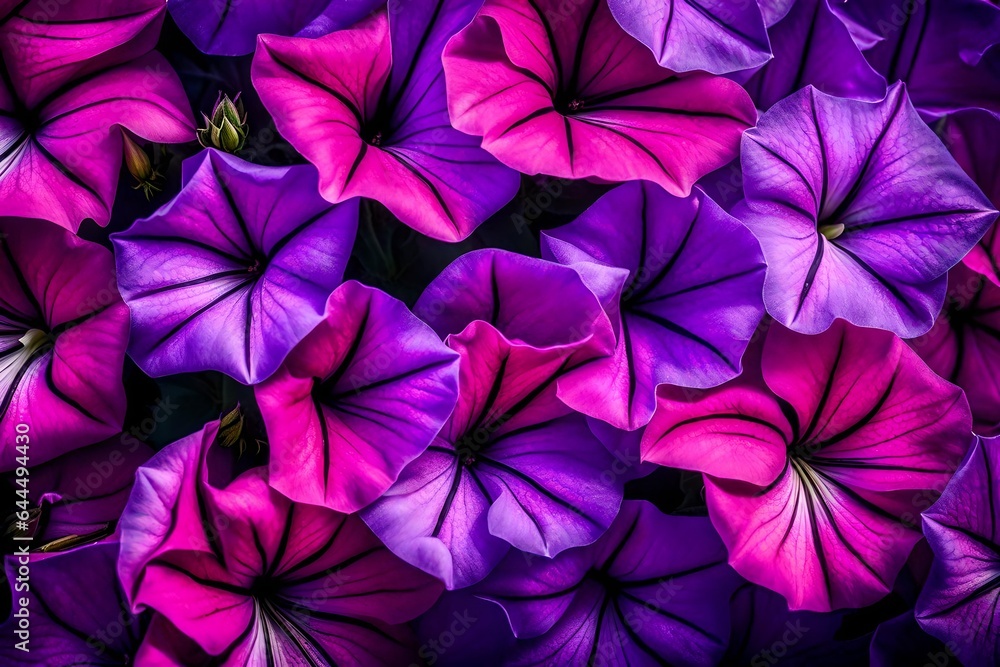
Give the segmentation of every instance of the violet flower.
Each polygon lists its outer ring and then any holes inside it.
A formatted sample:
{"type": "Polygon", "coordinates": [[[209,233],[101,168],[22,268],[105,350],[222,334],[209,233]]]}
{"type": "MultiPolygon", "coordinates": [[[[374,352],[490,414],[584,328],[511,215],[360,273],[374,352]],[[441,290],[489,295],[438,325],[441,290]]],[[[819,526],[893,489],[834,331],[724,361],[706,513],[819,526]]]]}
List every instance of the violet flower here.
{"type": "Polygon", "coordinates": [[[976,244],[998,213],[915,112],[902,85],[894,85],[883,102],[872,103],[829,96],[809,86],[773,106],[743,138],[742,162],[746,200],[733,211],[759,239],[767,265],[763,298],[769,314],[784,325],[806,334],[826,330],[838,317],[858,325],[886,329],[908,338],[927,332],[944,299],[946,272],[976,244]]]}
{"type": "Polygon", "coordinates": [[[827,94],[875,102],[882,99],[886,93],[886,81],[868,64],[844,23],[830,7],[830,0],[799,0],[793,4],[789,13],[769,29],[768,33],[774,58],[758,70],[745,84],[757,107],[764,110],[807,85],[811,85],[827,94]]]}
{"type": "Polygon", "coordinates": [[[924,532],[935,556],[928,580],[917,602],[915,615],[919,625],[932,636],[957,647],[961,663],[974,667],[994,665],[1000,660],[1000,619],[997,612],[1000,595],[997,572],[1000,567],[999,516],[996,509],[999,498],[995,476],[1000,465],[1000,440],[987,438],[976,440],[937,502],[923,514],[924,532]]]}
{"type": "Polygon", "coordinates": [[[994,3],[977,0],[916,0],[902,4],[895,0],[871,0],[864,2],[845,0],[830,0],[833,8],[843,19],[874,69],[890,83],[904,81],[915,107],[926,120],[933,120],[962,109],[983,108],[1000,119],[1000,100],[995,93],[1000,82],[1000,21],[1000,9],[994,3]]]}
{"type": "Polygon", "coordinates": [[[253,53],[259,34],[294,35],[317,36],[348,27],[385,4],[379,0],[298,0],[291,2],[284,0],[218,0],[206,3],[202,0],[171,0],[167,6],[174,20],[188,38],[204,53],[222,56],[238,56],[253,53]]]}
{"type": "Polygon", "coordinates": [[[617,345],[613,355],[593,363],[559,385],[559,397],[574,409],[628,430],[645,425],[654,412],[656,387],[662,383],[701,388],[718,385],[739,374],[741,356],[763,313],[761,294],[765,268],[758,244],[751,233],[698,189],[686,199],[676,198],[652,183],[628,183],[604,195],[575,222],[543,234],[543,254],[576,269],[601,300],[616,327],[617,345]]]}
{"type": "Polygon", "coordinates": [[[512,552],[488,579],[475,589],[478,594],[502,606],[519,641],[508,664],[527,665],[642,665],[665,664],[688,666],[718,664],[726,647],[729,633],[728,601],[740,580],[725,563],[725,550],[707,518],[665,515],[645,501],[627,501],[611,529],[593,545],[568,551],[550,560],[512,552]]]}
{"type": "Polygon", "coordinates": [[[113,235],[121,290],[133,316],[130,354],[144,371],[154,376],[203,370],[219,370],[248,385],[260,382],[277,370],[287,353],[324,318],[326,299],[340,283],[357,227],[357,201],[332,206],[318,195],[316,171],[308,166],[262,167],[209,148],[185,163],[180,194],[150,217],[138,221],[126,231],[113,235]]]}
{"type": "Polygon", "coordinates": [[[608,0],[611,13],[624,30],[650,49],[661,66],[677,72],[704,70],[717,75],[761,66],[771,58],[767,32],[761,9],[756,2],[732,2],[725,0],[608,0]]]}

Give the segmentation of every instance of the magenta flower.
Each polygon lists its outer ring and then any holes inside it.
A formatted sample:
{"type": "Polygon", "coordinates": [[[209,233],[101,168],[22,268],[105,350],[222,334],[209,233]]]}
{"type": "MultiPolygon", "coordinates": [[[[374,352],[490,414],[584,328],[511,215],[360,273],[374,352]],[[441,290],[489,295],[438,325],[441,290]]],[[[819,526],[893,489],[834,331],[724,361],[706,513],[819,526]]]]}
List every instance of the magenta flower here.
{"type": "Polygon", "coordinates": [[[484,578],[511,547],[550,558],[570,547],[591,543],[606,530],[617,513],[622,497],[621,480],[606,481],[602,476],[616,461],[590,430],[584,417],[563,405],[556,396],[556,380],[574,365],[573,347],[540,349],[510,341],[485,322],[475,322],[458,335],[449,336],[447,344],[460,354],[459,401],[452,416],[424,454],[404,469],[397,482],[361,514],[370,527],[398,556],[443,580],[449,589],[465,587],[484,578]]]}
{"type": "Polygon", "coordinates": [[[219,370],[248,385],[260,382],[275,372],[289,351],[323,319],[328,296],[340,283],[357,228],[358,202],[332,206],[316,193],[317,175],[310,166],[262,167],[211,149],[184,163],[182,191],[151,217],[137,221],[129,230],[113,235],[121,288],[132,315],[131,357],[151,376],[202,370],[219,370]]]}
{"type": "Polygon", "coordinates": [[[611,190],[574,222],[543,235],[543,253],[575,268],[598,295],[616,326],[617,346],[612,356],[593,362],[559,386],[559,397],[574,409],[628,430],[645,425],[653,414],[656,387],[662,383],[700,388],[718,385],[740,374],[740,359],[763,314],[761,295],[765,267],[754,235],[699,190],[682,200],[649,183],[630,183],[611,190]]]}
{"type": "Polygon", "coordinates": [[[716,74],[745,70],[765,64],[771,57],[767,32],[761,9],[756,2],[735,3],[724,0],[607,0],[611,13],[624,30],[651,50],[662,67],[679,72],[703,70],[716,74]]]}
{"type": "Polygon", "coordinates": [[[424,452],[456,406],[458,387],[458,355],[446,347],[432,330],[408,311],[405,305],[382,292],[351,281],[338,288],[329,299],[326,318],[294,349],[278,372],[255,390],[267,430],[271,453],[268,483],[292,500],[330,507],[339,511],[354,512],[374,501],[394,482],[405,465],[424,452]]]}
{"type": "Polygon", "coordinates": [[[887,332],[853,327],[841,321],[819,336],[803,336],[775,325],[764,342],[761,375],[748,370],[739,379],[698,396],[686,396],[679,390],[662,391],[660,403],[642,442],[643,460],[705,472],[708,512],[728,549],[730,564],[747,579],[783,594],[792,609],[820,611],[871,604],[888,593],[919,535],[913,500],[945,484],[967,447],[971,423],[968,405],[959,389],[934,375],[902,341],[887,332]]]}
{"type": "Polygon", "coordinates": [[[787,15],[769,29],[768,33],[774,58],[755,73],[745,85],[758,108],[765,109],[809,84],[827,94],[875,102],[882,99],[886,93],[886,82],[868,63],[841,19],[831,9],[830,0],[800,0],[793,4],[787,15]]]}
{"type": "Polygon", "coordinates": [[[511,553],[489,578],[475,589],[478,594],[502,606],[515,633],[520,640],[508,664],[527,665],[718,665],[729,639],[728,602],[740,580],[726,564],[724,548],[707,518],[664,515],[648,502],[627,500],[611,529],[593,545],[568,551],[550,560],[511,553]]]}
{"type": "Polygon", "coordinates": [[[166,9],[156,0],[60,3],[56,16],[38,6],[47,4],[39,0],[20,3],[0,26],[0,158],[0,204],[5,215],[46,219],[74,231],[88,217],[103,225],[108,223],[117,185],[122,156],[122,127],[148,142],[178,143],[194,140],[194,122],[181,83],[164,58],[152,50],[166,9]]]}
{"type": "Polygon", "coordinates": [[[214,55],[237,56],[253,53],[259,34],[296,35],[316,36],[348,27],[380,7],[378,0],[299,0],[293,3],[280,0],[221,0],[209,3],[199,0],[171,0],[168,6],[172,17],[184,33],[202,52],[214,55]]]}
{"type": "Polygon", "coordinates": [[[413,653],[410,630],[403,624],[431,606],[441,592],[440,584],[394,557],[357,518],[315,506],[293,503],[268,486],[263,468],[253,468],[226,485],[220,482],[221,465],[210,450],[218,431],[218,422],[209,423],[203,430],[169,446],[139,470],[133,492],[121,523],[122,549],[118,571],[133,609],[153,608],[223,665],[271,664],[277,655],[290,664],[405,665],[413,653]]]}
{"type": "Polygon", "coordinates": [[[981,435],[997,435],[1000,431],[1000,287],[964,265],[957,265],[949,274],[949,289],[945,305],[934,326],[927,334],[909,341],[913,348],[935,372],[964,390],[972,412],[974,431],[981,435]]]}
{"type": "MultiPolygon", "coordinates": [[[[949,116],[943,138],[956,160],[990,200],[995,208],[1000,206],[1000,167],[996,161],[994,147],[1000,144],[1000,123],[986,113],[979,111],[971,111],[949,116]]],[[[965,257],[963,261],[969,267],[985,276],[995,284],[1000,286],[1000,229],[995,222],[977,245],[965,257]]]]}
{"type": "Polygon", "coordinates": [[[440,55],[446,41],[472,18],[478,5],[470,0],[420,0],[390,14],[383,11],[353,27],[318,39],[262,37],[253,65],[253,81],[281,133],[319,169],[321,194],[334,203],[360,195],[379,201],[404,223],[423,234],[445,241],[460,241],[513,197],[519,187],[518,175],[500,164],[479,147],[479,141],[450,127],[440,55]]]}
{"type": "Polygon", "coordinates": [[[997,613],[1000,590],[997,573],[1000,568],[1000,516],[995,509],[1000,501],[995,476],[1000,465],[1000,440],[994,438],[976,440],[937,502],[923,514],[924,532],[935,556],[929,577],[916,605],[916,620],[924,630],[946,643],[957,647],[963,664],[975,667],[994,665],[1000,660],[1000,618],[997,613]]]}
{"type": "Polygon", "coordinates": [[[126,405],[122,374],[128,331],[128,313],[116,288],[113,259],[107,250],[47,222],[0,218],[0,411],[0,469],[9,470],[24,464],[17,461],[19,443],[29,442],[30,465],[42,463],[82,446],[92,444],[120,432],[126,405]]]}
{"type": "Polygon", "coordinates": [[[895,0],[871,0],[863,3],[846,0],[833,0],[832,5],[844,20],[872,66],[890,83],[904,81],[914,105],[924,118],[931,120],[956,111],[972,108],[983,108],[1000,118],[1000,102],[995,93],[1000,82],[1000,48],[995,47],[1000,29],[1000,10],[993,3],[980,0],[915,0],[902,5],[895,0]]]}
{"type": "Polygon", "coordinates": [[[731,81],[703,73],[677,74],[660,67],[652,53],[618,26],[604,0],[591,0],[581,5],[550,0],[487,1],[474,20],[450,41],[443,55],[451,119],[457,129],[483,138],[483,147],[505,164],[530,175],[542,173],[565,178],[592,178],[606,181],[651,180],[676,196],[687,196],[696,179],[729,162],[737,153],[739,135],[755,121],[756,113],[746,91],[731,81]]]}
{"type": "Polygon", "coordinates": [[[883,102],[874,103],[831,97],[808,87],[774,105],[743,138],[742,162],[746,200],[733,211],[759,239],[767,265],[763,297],[768,313],[784,325],[804,333],[820,333],[839,317],[858,325],[886,329],[906,338],[921,335],[931,327],[945,295],[947,271],[975,245],[997,215],[987,199],[965,174],[910,105],[903,85],[894,85],[883,102]]]}

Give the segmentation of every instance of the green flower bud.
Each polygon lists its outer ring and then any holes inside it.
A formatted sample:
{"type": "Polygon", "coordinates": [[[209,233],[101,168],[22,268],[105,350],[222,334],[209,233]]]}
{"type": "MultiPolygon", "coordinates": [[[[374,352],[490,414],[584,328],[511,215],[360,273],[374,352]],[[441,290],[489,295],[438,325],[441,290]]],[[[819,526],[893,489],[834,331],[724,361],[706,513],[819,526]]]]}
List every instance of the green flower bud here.
{"type": "Polygon", "coordinates": [[[205,147],[214,147],[230,153],[235,153],[244,147],[248,133],[247,116],[239,95],[232,99],[220,92],[212,111],[211,119],[203,113],[205,127],[198,130],[197,134],[200,144],[205,147]]]}
{"type": "Polygon", "coordinates": [[[129,173],[136,179],[137,183],[132,189],[142,189],[147,199],[151,198],[154,192],[158,192],[162,189],[156,185],[155,181],[160,177],[157,171],[153,169],[151,162],[146,152],[132,140],[130,136],[123,129],[122,134],[123,140],[124,162],[129,173]]]}

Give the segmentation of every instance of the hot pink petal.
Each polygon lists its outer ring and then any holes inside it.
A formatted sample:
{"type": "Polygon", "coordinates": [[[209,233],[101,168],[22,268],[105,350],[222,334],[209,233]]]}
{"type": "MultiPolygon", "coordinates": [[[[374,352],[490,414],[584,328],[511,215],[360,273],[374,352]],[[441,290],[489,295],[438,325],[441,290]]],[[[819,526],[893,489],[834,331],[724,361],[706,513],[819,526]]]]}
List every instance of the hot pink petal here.
{"type": "Polygon", "coordinates": [[[679,76],[661,68],[652,53],[618,26],[604,0],[593,0],[567,13],[555,0],[530,3],[525,0],[492,0],[486,3],[474,21],[450,41],[443,54],[451,119],[461,131],[483,137],[483,147],[507,165],[529,174],[543,173],[568,178],[597,178],[609,181],[652,180],[676,196],[687,196],[694,181],[736,156],[738,136],[755,121],[756,113],[745,91],[733,82],[701,73],[679,76]]]}

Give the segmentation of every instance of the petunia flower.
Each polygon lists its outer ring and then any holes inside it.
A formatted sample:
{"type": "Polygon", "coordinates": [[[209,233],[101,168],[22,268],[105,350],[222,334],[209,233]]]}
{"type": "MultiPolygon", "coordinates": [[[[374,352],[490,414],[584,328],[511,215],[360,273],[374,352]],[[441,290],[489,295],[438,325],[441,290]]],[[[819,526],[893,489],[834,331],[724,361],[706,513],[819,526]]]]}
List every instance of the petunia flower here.
{"type": "Polygon", "coordinates": [[[457,129],[483,138],[483,147],[505,164],[527,174],[545,174],[566,178],[589,178],[612,182],[649,179],[676,196],[688,196],[695,180],[730,161],[737,153],[739,135],[756,121],[756,113],[746,92],[734,82],[701,72],[678,74],[660,67],[652,53],[618,26],[604,0],[590,0],[581,4],[544,0],[488,0],[470,25],[457,34],[445,48],[443,58],[451,119],[457,129]]]}
{"type": "MultiPolygon", "coordinates": [[[[871,638],[870,653],[870,667],[896,667],[901,664],[906,665],[926,664],[928,660],[932,661],[950,663],[952,659],[958,656],[965,657],[963,647],[955,643],[945,643],[929,635],[920,628],[912,608],[896,617],[880,623],[871,638]]],[[[962,664],[976,664],[963,662],[962,664]]]]}
{"type": "Polygon", "coordinates": [[[405,623],[430,607],[441,592],[440,584],[394,557],[358,518],[315,506],[294,503],[268,486],[264,468],[252,468],[227,483],[218,477],[221,467],[212,455],[219,422],[211,422],[203,430],[165,448],[137,473],[136,484],[121,523],[120,577],[134,611],[149,607],[162,615],[222,665],[271,664],[277,655],[289,664],[384,665],[406,664],[415,648],[405,623]]]}
{"type": "Polygon", "coordinates": [[[458,355],[444,345],[432,329],[412,315],[402,303],[382,292],[351,281],[338,288],[330,298],[325,319],[293,350],[277,373],[256,388],[256,395],[267,430],[270,448],[269,484],[292,500],[330,507],[343,512],[355,512],[376,499],[394,482],[405,465],[424,452],[456,406],[458,387],[458,355]]]}
{"type": "Polygon", "coordinates": [[[103,440],[121,431],[126,403],[122,377],[129,318],[115,283],[113,258],[105,248],[76,238],[73,234],[45,221],[0,218],[0,415],[0,469],[7,470],[26,465],[16,459],[26,457],[32,467],[70,451],[103,440]],[[19,453],[18,445],[27,445],[19,453]]]}
{"type": "Polygon", "coordinates": [[[1000,431],[1000,287],[964,265],[957,265],[949,274],[949,290],[945,305],[931,330],[927,334],[909,341],[912,347],[937,374],[963,388],[971,408],[973,417],[973,428],[979,435],[997,435],[1000,431]]]}
{"type": "Polygon", "coordinates": [[[729,632],[728,601],[740,581],[725,563],[725,550],[707,518],[662,515],[651,503],[627,500],[611,529],[592,546],[570,550],[550,560],[511,553],[492,575],[475,589],[477,594],[501,605],[519,642],[507,665],[697,665],[718,664],[726,647],[729,632]]]}
{"type": "Polygon", "coordinates": [[[642,441],[643,460],[704,472],[708,511],[729,552],[729,563],[744,577],[784,595],[792,610],[826,611],[870,604],[887,594],[920,534],[915,525],[921,502],[947,481],[968,444],[972,418],[961,390],[936,376],[902,341],[888,332],[854,327],[840,320],[819,336],[805,336],[774,325],[764,342],[760,374],[747,369],[739,379],[698,396],[683,395],[680,390],[661,390],[660,403],[642,441]]]}
{"type": "Polygon", "coordinates": [[[130,493],[136,470],[152,456],[154,450],[140,440],[128,434],[120,434],[97,444],[75,450],[51,461],[31,468],[29,498],[37,503],[38,513],[33,533],[34,547],[56,544],[64,548],[101,538],[113,533],[130,493]]]}
{"type": "Polygon", "coordinates": [[[684,199],[675,198],[653,183],[629,183],[607,193],[574,222],[543,234],[543,254],[578,270],[604,304],[616,327],[617,346],[612,356],[590,364],[571,379],[560,383],[559,395],[571,408],[628,430],[645,425],[654,412],[656,387],[661,383],[700,388],[718,385],[739,374],[741,355],[764,313],[761,295],[765,267],[754,235],[699,190],[684,199]]]}
{"type": "Polygon", "coordinates": [[[994,46],[1000,42],[1000,9],[993,3],[974,0],[916,0],[902,4],[895,0],[872,0],[865,2],[846,0],[831,0],[831,5],[841,16],[870,63],[890,84],[900,81],[905,83],[915,107],[926,120],[933,120],[955,111],[972,108],[984,108],[1000,118],[1000,101],[994,93],[1000,83],[1000,49],[994,46]]]}
{"type": "Polygon", "coordinates": [[[749,69],[765,64],[771,57],[767,31],[761,9],[756,2],[737,3],[726,0],[608,0],[608,5],[613,16],[625,31],[650,49],[661,66],[677,72],[704,70],[716,75],[749,69]]]}
{"type": "Polygon", "coordinates": [[[12,555],[6,557],[7,578],[11,585],[15,611],[20,607],[18,600],[26,597],[27,627],[22,627],[23,636],[16,635],[20,620],[12,615],[1,627],[6,640],[0,647],[0,662],[9,667],[65,666],[76,665],[108,666],[133,664],[149,622],[149,616],[132,614],[116,578],[116,566],[119,550],[117,542],[101,542],[70,551],[42,557],[35,552],[25,564],[23,557],[12,555]],[[28,651],[18,649],[17,644],[24,640],[28,651]],[[18,574],[22,566],[27,573],[18,574]]]}
{"type": "Polygon", "coordinates": [[[614,347],[614,336],[610,322],[599,300],[575,270],[555,263],[498,249],[483,249],[466,253],[450,264],[430,283],[414,305],[414,313],[433,328],[442,338],[460,333],[472,322],[486,322],[508,340],[541,350],[560,350],[566,356],[573,356],[574,364],[607,354],[614,347]]]}
{"type": "Polygon", "coordinates": [[[281,0],[223,0],[207,3],[202,0],[171,0],[167,6],[173,19],[188,38],[204,53],[221,56],[238,56],[253,53],[259,34],[296,35],[317,36],[348,27],[378,9],[384,2],[380,0],[299,0],[292,2],[281,0]]]}
{"type": "Polygon", "coordinates": [[[379,201],[406,225],[433,238],[448,241],[460,241],[513,197],[519,187],[519,175],[502,165],[480,148],[478,140],[450,127],[441,57],[445,42],[472,18],[479,4],[473,0],[414,0],[391,12],[381,11],[352,28],[314,39],[262,36],[253,64],[253,82],[281,134],[320,171],[320,191],[329,201],[338,202],[358,195],[379,201]]]}
{"type": "MultiPolygon", "coordinates": [[[[791,612],[785,598],[764,587],[743,582],[730,600],[731,630],[729,645],[725,658],[721,664],[760,666],[780,657],[782,664],[794,667],[809,667],[824,663],[823,658],[828,655],[834,660],[844,660],[843,646],[837,645],[837,651],[831,651],[843,621],[843,613],[820,613],[803,611],[791,612]]],[[[863,649],[860,654],[867,655],[867,638],[862,637],[863,649]]]]}
{"type": "MultiPolygon", "coordinates": [[[[1000,121],[981,111],[968,111],[948,116],[943,134],[943,140],[958,163],[983,191],[995,207],[1000,207],[1000,167],[996,159],[995,147],[1000,144],[1000,121]]],[[[995,222],[977,245],[964,257],[963,262],[969,267],[985,276],[996,285],[1000,285],[1000,229],[995,222]]]]}
{"type": "Polygon", "coordinates": [[[426,452],[405,468],[396,483],[361,514],[370,527],[398,556],[443,580],[449,589],[465,587],[484,578],[512,546],[523,551],[551,557],[569,548],[593,542],[607,529],[617,512],[622,496],[622,481],[602,476],[616,461],[589,428],[585,418],[566,407],[556,396],[556,380],[575,364],[572,348],[540,349],[508,340],[485,322],[476,321],[458,335],[448,336],[448,346],[460,353],[459,400],[453,414],[426,452]]]}
{"type": "Polygon", "coordinates": [[[998,214],[909,104],[904,86],[896,84],[882,102],[872,103],[828,96],[810,86],[775,104],[743,138],[742,164],[746,199],[733,212],[759,239],[767,265],[763,299],[768,312],[782,324],[802,333],[820,333],[839,317],[861,326],[886,329],[906,338],[921,335],[930,328],[944,298],[947,270],[961,259],[983,235],[998,214]]]}
{"type": "Polygon", "coordinates": [[[326,299],[340,283],[357,228],[358,202],[332,206],[316,193],[317,175],[310,166],[262,167],[210,149],[184,163],[181,193],[150,217],[138,221],[126,231],[113,235],[121,290],[133,316],[130,354],[144,371],[154,376],[203,370],[219,370],[248,385],[260,382],[277,370],[287,353],[324,318],[326,299]]]}
{"type": "Polygon", "coordinates": [[[922,514],[924,532],[935,556],[929,577],[917,602],[915,613],[918,624],[931,635],[958,648],[962,663],[971,667],[985,667],[1000,662],[1000,619],[997,614],[1000,595],[996,572],[1000,569],[1000,516],[995,509],[1000,501],[995,475],[1000,467],[1000,441],[996,437],[976,440],[937,502],[922,514]]]}
{"type": "Polygon", "coordinates": [[[194,140],[194,123],[183,88],[167,61],[153,49],[166,9],[156,0],[61,3],[53,16],[48,2],[32,0],[18,4],[0,26],[0,207],[6,215],[50,220],[74,232],[86,217],[106,226],[114,199],[123,155],[121,127],[150,142],[176,143],[194,140]]]}
{"type": "Polygon", "coordinates": [[[754,73],[744,85],[759,109],[766,109],[807,85],[812,85],[827,94],[869,101],[880,101],[886,94],[886,82],[868,63],[843,22],[831,8],[829,0],[799,0],[793,4],[788,14],[768,30],[768,34],[774,58],[754,73]]]}

